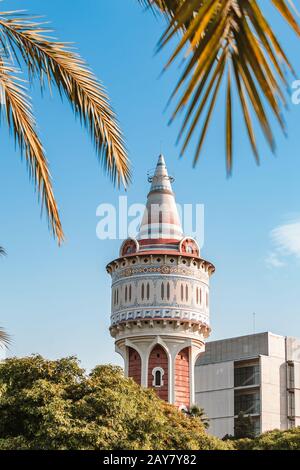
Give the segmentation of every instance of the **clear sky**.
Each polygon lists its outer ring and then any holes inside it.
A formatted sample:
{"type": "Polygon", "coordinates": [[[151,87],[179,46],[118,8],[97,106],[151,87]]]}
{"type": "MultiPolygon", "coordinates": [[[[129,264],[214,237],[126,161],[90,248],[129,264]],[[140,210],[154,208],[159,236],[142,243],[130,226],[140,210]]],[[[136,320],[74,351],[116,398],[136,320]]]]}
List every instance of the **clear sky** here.
{"type": "MultiPolygon", "coordinates": [[[[197,168],[192,169],[192,150],[180,161],[175,143],[179,122],[167,127],[169,113],[163,111],[178,74],[177,66],[158,78],[169,51],[154,55],[155,46],[164,26],[164,22],[143,11],[136,0],[25,0],[12,0],[1,3],[2,10],[26,8],[35,14],[45,15],[52,23],[60,40],[75,42],[79,51],[107,87],[124,132],[133,167],[133,181],[127,193],[130,203],[145,201],[148,188],[146,172],[154,166],[161,147],[170,171],[176,178],[174,186],[178,202],[205,204],[205,243],[202,255],[217,265],[211,288],[211,311],[212,339],[253,333],[252,313],[256,311],[256,331],[271,331],[278,334],[300,336],[300,285],[299,280],[300,258],[300,161],[299,157],[300,107],[290,104],[290,110],[286,117],[288,136],[287,140],[275,125],[277,145],[276,158],[270,153],[259,134],[259,145],[262,160],[260,168],[255,165],[243,127],[239,110],[235,110],[235,158],[233,176],[226,179],[224,149],[224,100],[221,99],[197,168]]],[[[120,241],[100,241],[96,236],[96,207],[103,202],[118,203],[118,197],[125,193],[114,188],[99,167],[90,138],[74,118],[67,101],[63,105],[56,94],[42,98],[37,85],[33,92],[33,100],[40,131],[50,164],[67,241],[59,249],[50,235],[45,217],[40,218],[40,210],[24,164],[10,139],[5,125],[1,123],[0,192],[0,245],[5,246],[8,256],[0,261],[0,323],[13,337],[10,354],[20,356],[36,353],[52,358],[76,354],[88,369],[99,363],[113,362],[121,364],[108,331],[110,311],[110,280],[105,270],[106,263],[118,255],[120,241]]],[[[300,77],[300,43],[293,34],[284,29],[278,17],[273,15],[272,19],[300,77]]]]}

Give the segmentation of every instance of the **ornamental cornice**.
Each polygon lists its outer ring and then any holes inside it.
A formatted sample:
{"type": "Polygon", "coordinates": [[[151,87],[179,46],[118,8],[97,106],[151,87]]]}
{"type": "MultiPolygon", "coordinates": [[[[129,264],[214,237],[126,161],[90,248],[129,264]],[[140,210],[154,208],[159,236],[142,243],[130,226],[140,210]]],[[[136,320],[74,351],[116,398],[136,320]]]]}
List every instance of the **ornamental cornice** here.
{"type": "Polygon", "coordinates": [[[140,254],[136,254],[115,259],[109,263],[106,267],[107,272],[112,275],[120,271],[125,271],[121,268],[126,266],[126,269],[135,269],[132,267],[136,264],[135,268],[141,267],[147,269],[150,264],[152,267],[161,269],[162,267],[169,268],[182,267],[182,269],[187,269],[191,268],[192,271],[203,271],[209,275],[209,276],[214,273],[215,269],[214,265],[204,259],[193,256],[179,254],[174,254],[170,253],[166,254],[154,253],[149,254],[147,253],[142,253],[140,254]],[[156,258],[162,258],[163,263],[157,267],[155,262],[156,258]],[[174,263],[174,266],[170,266],[169,262],[174,263]],[[142,259],[147,260],[148,266],[142,259]]]}
{"type": "Polygon", "coordinates": [[[166,276],[171,275],[175,275],[193,278],[201,280],[207,280],[208,276],[207,273],[191,268],[183,266],[176,266],[162,265],[160,266],[143,266],[127,267],[114,272],[112,275],[114,281],[124,278],[128,278],[137,275],[145,274],[152,275],[164,275],[166,276]]]}
{"type": "Polygon", "coordinates": [[[203,311],[199,312],[193,310],[178,308],[143,308],[135,309],[133,308],[116,312],[111,315],[111,326],[126,321],[136,320],[143,319],[143,320],[156,319],[183,321],[191,321],[199,323],[209,325],[209,318],[208,314],[204,313],[203,311]]]}

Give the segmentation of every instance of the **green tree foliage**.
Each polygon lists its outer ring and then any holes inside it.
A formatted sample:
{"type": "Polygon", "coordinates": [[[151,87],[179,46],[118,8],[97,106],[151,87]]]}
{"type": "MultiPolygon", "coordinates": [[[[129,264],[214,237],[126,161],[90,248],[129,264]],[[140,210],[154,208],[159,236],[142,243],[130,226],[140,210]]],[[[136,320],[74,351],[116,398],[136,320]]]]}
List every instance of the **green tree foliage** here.
{"type": "Polygon", "coordinates": [[[110,450],[121,449],[226,449],[232,446],[207,434],[200,420],[191,419],[174,407],[160,400],[153,391],[142,389],[130,379],[125,379],[120,368],[113,366],[98,366],[88,376],[80,366],[76,358],[66,358],[54,361],[46,360],[39,356],[7,359],[0,366],[0,449],[106,449],[110,450]]]}
{"type": "Polygon", "coordinates": [[[300,427],[296,427],[285,431],[275,430],[264,433],[254,439],[243,439],[235,441],[234,444],[235,448],[239,450],[300,450],[300,427]]]}
{"type": "Polygon", "coordinates": [[[186,413],[189,417],[200,420],[206,430],[207,429],[209,428],[209,420],[203,408],[199,407],[196,405],[192,405],[188,411],[186,413]]]}
{"type": "Polygon", "coordinates": [[[235,421],[235,430],[234,437],[237,439],[248,438],[252,439],[256,436],[255,435],[253,424],[251,417],[252,416],[246,415],[242,412],[241,411],[235,421]]]}

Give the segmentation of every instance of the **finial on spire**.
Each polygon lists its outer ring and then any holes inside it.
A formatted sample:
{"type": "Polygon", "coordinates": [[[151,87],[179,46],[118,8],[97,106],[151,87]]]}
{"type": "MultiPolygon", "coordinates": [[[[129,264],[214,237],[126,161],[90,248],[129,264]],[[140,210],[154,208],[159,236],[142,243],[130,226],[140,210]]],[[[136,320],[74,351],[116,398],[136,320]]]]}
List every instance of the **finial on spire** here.
{"type": "MultiPolygon", "coordinates": [[[[173,177],[168,175],[168,173],[164,157],[162,153],[160,153],[158,159],[156,167],[154,171],[149,170],[148,175],[148,182],[152,183],[152,186],[153,186],[154,182],[156,187],[159,183],[162,185],[167,181],[172,184],[175,180],[175,178],[173,177]]],[[[153,190],[153,187],[150,188],[153,190]]]]}

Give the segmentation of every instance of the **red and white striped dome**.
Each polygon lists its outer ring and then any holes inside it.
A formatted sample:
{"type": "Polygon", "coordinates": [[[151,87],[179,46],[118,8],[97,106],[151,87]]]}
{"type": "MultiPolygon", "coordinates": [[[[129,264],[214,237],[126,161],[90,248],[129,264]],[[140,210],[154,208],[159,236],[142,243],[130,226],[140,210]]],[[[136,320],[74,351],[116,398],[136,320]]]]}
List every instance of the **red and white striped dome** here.
{"type": "Polygon", "coordinates": [[[172,187],[173,177],[169,176],[163,155],[160,153],[154,174],[147,178],[151,185],[150,190],[148,194],[146,207],[136,239],[128,239],[122,245],[120,252],[120,256],[125,256],[132,255],[136,253],[168,253],[181,254],[199,257],[200,254],[198,245],[194,239],[185,237],[184,236],[176,202],[172,187]]]}
{"type": "Polygon", "coordinates": [[[157,165],[154,174],[147,179],[151,182],[151,187],[147,199],[147,203],[137,238],[141,251],[166,250],[178,250],[178,244],[183,237],[183,232],[171,184],[174,179],[169,176],[163,155],[159,155],[157,165]]]}

